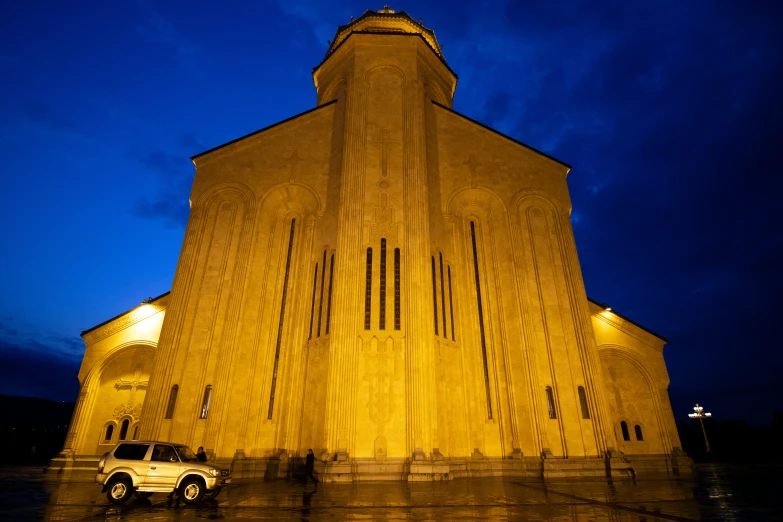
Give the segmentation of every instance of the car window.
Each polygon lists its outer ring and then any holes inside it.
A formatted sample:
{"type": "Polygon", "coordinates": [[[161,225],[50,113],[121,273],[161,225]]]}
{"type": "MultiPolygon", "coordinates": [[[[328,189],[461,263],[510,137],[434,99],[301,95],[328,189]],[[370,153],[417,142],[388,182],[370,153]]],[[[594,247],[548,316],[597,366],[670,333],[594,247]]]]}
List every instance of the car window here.
{"type": "Polygon", "coordinates": [[[152,456],[151,460],[159,462],[178,462],[179,460],[172,446],[166,445],[156,444],[154,447],[152,456]]]}
{"type": "Polygon", "coordinates": [[[198,458],[188,446],[177,446],[176,449],[179,456],[182,462],[198,461],[198,458]]]}
{"type": "Polygon", "coordinates": [[[131,460],[143,460],[149,448],[149,444],[119,444],[114,453],[114,457],[118,459],[131,460]]]}

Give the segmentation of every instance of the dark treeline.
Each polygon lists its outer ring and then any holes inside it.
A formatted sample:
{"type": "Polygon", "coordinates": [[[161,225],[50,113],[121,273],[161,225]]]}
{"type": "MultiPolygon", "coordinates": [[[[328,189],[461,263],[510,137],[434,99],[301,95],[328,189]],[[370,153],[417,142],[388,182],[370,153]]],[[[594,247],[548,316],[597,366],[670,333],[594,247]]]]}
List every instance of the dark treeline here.
{"type": "Polygon", "coordinates": [[[4,456],[2,464],[46,464],[62,449],[75,403],[71,402],[57,402],[46,399],[0,395],[0,411],[4,412],[0,420],[0,445],[3,449],[4,456]]]}
{"type": "Polygon", "coordinates": [[[783,412],[773,413],[771,424],[752,426],[741,420],[731,420],[719,421],[712,418],[704,419],[704,425],[711,449],[710,455],[706,454],[706,447],[702,430],[698,420],[677,420],[677,426],[684,450],[697,461],[722,461],[740,463],[783,463],[783,455],[774,451],[783,439],[783,412]]]}

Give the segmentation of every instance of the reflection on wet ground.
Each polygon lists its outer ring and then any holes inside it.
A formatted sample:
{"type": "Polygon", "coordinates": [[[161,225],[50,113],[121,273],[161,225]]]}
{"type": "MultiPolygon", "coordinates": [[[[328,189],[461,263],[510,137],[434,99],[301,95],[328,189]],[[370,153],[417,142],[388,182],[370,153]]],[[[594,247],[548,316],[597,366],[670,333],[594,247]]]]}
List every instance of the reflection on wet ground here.
{"type": "Polygon", "coordinates": [[[502,478],[461,479],[447,482],[419,483],[375,483],[303,485],[299,483],[248,481],[225,489],[216,500],[203,502],[193,508],[167,499],[166,494],[157,494],[146,500],[133,500],[120,507],[110,505],[96,484],[88,482],[67,482],[45,481],[40,468],[0,468],[0,518],[7,520],[152,520],[251,519],[274,520],[453,520],[641,521],[741,520],[783,520],[783,512],[772,503],[782,466],[735,466],[712,464],[700,466],[700,475],[686,479],[655,479],[609,483],[605,481],[533,481],[510,477],[502,478]]]}

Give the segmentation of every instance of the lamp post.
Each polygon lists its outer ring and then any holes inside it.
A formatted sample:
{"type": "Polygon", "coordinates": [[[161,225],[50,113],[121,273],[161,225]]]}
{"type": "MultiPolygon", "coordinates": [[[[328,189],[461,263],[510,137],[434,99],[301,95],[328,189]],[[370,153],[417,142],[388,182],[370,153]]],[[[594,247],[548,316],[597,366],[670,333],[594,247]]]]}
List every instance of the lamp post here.
{"type": "Polygon", "coordinates": [[[707,412],[704,412],[704,408],[697,403],[694,408],[694,413],[689,414],[689,418],[698,418],[703,432],[706,448],[706,453],[710,453],[711,449],[708,440],[705,428],[703,422],[703,418],[707,417],[711,417],[711,413],[707,412]]]}

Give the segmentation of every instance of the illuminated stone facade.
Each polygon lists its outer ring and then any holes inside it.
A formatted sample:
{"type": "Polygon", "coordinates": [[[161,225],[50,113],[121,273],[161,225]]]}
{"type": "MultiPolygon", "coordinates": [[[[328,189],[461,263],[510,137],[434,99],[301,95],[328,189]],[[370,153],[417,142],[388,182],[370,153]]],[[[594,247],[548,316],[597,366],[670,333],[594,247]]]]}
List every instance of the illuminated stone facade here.
{"type": "Polygon", "coordinates": [[[214,460],[233,464],[236,474],[285,474],[310,447],[322,458],[318,469],[327,481],[386,479],[430,480],[502,474],[543,476],[629,474],[652,470],[670,472],[686,467],[667,394],[668,378],[662,354],[665,340],[587,300],[569,218],[568,166],[451,110],[457,77],[446,64],[433,33],[403,13],[369,11],[339,30],[323,62],[314,70],[317,108],[194,157],[196,172],[191,198],[191,214],[171,292],[84,334],[87,350],[80,375],[82,389],[61,463],[87,461],[118,442],[123,420],[129,420],[125,436],[203,445],[214,460]],[[107,440],[107,423],[118,423],[107,440]]]}

